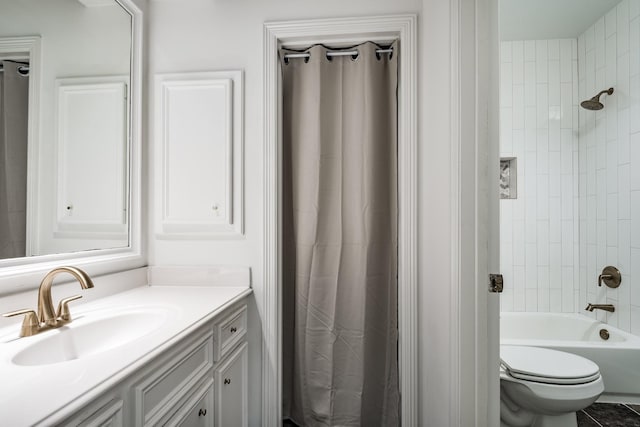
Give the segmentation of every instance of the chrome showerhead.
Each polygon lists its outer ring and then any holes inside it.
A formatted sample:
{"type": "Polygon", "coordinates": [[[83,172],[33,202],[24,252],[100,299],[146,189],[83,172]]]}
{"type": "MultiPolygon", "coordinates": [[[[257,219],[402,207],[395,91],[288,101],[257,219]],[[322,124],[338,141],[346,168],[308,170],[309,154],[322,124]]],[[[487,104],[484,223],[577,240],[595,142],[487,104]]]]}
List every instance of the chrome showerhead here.
{"type": "Polygon", "coordinates": [[[606,93],[610,96],[614,91],[613,87],[608,89],[609,90],[604,90],[600,92],[592,98],[588,100],[583,101],[580,105],[584,108],[590,110],[600,110],[604,108],[604,106],[599,99],[602,94],[606,93]]]}

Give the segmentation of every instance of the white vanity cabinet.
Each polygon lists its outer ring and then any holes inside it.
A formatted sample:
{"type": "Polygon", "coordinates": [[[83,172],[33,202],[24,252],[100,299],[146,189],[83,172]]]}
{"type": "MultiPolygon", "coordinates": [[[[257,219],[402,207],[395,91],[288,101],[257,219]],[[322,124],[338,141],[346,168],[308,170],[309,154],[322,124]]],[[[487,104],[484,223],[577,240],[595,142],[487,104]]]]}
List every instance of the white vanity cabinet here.
{"type": "Polygon", "coordinates": [[[246,341],[247,309],[243,301],[226,310],[209,322],[201,326],[140,369],[123,380],[109,391],[76,413],[63,424],[67,426],[131,426],[240,427],[248,425],[247,387],[248,355],[248,345],[246,341]]]}

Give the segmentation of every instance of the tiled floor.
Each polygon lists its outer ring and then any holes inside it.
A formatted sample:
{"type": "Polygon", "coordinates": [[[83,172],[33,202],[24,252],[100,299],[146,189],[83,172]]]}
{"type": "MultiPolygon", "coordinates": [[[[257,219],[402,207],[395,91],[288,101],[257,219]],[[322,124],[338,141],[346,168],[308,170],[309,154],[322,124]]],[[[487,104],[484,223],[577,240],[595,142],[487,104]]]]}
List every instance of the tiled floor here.
{"type": "Polygon", "coordinates": [[[640,427],[640,405],[608,404],[596,403],[577,413],[578,427],[640,427]]]}
{"type": "MultiPolygon", "coordinates": [[[[640,427],[640,405],[610,404],[595,403],[584,410],[577,412],[578,427],[640,427]]],[[[283,427],[297,427],[297,425],[290,420],[283,420],[283,427]]]]}

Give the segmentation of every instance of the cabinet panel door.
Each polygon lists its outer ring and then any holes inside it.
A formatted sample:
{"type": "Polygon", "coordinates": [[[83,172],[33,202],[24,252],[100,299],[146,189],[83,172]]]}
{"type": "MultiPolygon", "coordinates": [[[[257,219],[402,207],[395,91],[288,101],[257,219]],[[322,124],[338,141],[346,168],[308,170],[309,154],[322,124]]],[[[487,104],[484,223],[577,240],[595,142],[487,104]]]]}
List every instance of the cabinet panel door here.
{"type": "Polygon", "coordinates": [[[215,411],[216,427],[226,427],[230,426],[239,427],[248,425],[247,385],[248,355],[248,346],[246,342],[240,345],[229,357],[219,364],[215,371],[216,393],[215,399],[216,403],[215,411]]]}
{"type": "Polygon", "coordinates": [[[161,74],[156,76],[156,137],[158,144],[155,150],[155,160],[157,167],[157,234],[158,238],[187,239],[243,238],[243,164],[242,119],[243,85],[241,71],[217,71],[201,73],[161,74]]]}
{"type": "Polygon", "coordinates": [[[56,83],[58,87],[57,186],[56,210],[57,214],[56,233],[63,237],[124,239],[126,244],[127,210],[127,151],[128,147],[127,128],[127,86],[126,77],[106,77],[100,78],[59,79],[56,83]]]}

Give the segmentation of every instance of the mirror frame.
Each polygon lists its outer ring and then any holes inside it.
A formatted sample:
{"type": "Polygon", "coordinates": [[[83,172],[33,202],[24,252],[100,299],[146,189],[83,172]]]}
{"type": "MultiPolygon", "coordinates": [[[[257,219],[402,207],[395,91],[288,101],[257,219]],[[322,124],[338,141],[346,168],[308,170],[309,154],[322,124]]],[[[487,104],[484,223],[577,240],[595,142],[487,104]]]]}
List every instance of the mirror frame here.
{"type": "MultiPolygon", "coordinates": [[[[129,97],[130,103],[129,154],[128,170],[129,176],[129,216],[128,220],[129,246],[120,248],[102,249],[0,260],[0,296],[28,290],[37,287],[44,275],[53,268],[62,265],[71,265],[83,268],[91,277],[141,267],[147,264],[143,254],[141,213],[142,214],[141,186],[142,178],[142,117],[143,71],[143,13],[133,0],[115,0],[131,18],[131,45],[129,97]]],[[[29,52],[33,62],[38,64],[42,61],[39,37],[30,37],[39,40],[29,52]]],[[[30,122],[30,145],[33,141],[34,147],[29,149],[31,155],[36,150],[39,139],[39,131],[34,131],[30,122]]],[[[30,91],[42,86],[39,74],[30,85],[30,91]]],[[[35,100],[39,107],[39,93],[34,91],[29,101],[35,100]]]]}

